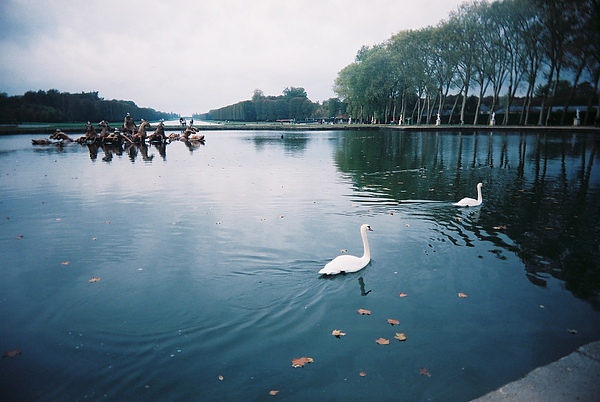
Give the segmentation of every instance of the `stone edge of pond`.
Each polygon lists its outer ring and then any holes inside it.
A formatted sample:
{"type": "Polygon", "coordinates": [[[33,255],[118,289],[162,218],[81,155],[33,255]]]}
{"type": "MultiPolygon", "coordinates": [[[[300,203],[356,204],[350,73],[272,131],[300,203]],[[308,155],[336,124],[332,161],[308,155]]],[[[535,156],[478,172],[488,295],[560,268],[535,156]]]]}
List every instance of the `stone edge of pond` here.
{"type": "MultiPolygon", "coordinates": [[[[467,133],[480,132],[553,132],[559,133],[570,132],[600,133],[600,127],[584,126],[515,126],[453,125],[395,125],[391,124],[385,125],[357,124],[326,124],[322,125],[310,124],[245,124],[241,123],[235,124],[224,124],[194,125],[200,131],[239,131],[243,130],[266,131],[320,131],[343,130],[357,130],[380,131],[392,130],[405,131],[426,131],[433,132],[440,131],[463,132],[467,133]]],[[[37,134],[51,134],[58,128],[67,133],[84,133],[85,129],[84,124],[73,128],[73,123],[66,123],[61,127],[61,123],[55,124],[15,125],[0,125],[0,135],[37,134]]],[[[165,126],[165,131],[181,131],[181,126],[165,126]]]]}
{"type": "Polygon", "coordinates": [[[562,401],[600,401],[600,395],[600,340],[582,346],[572,353],[552,363],[535,369],[520,379],[505,385],[500,388],[472,401],[473,402],[520,401],[542,401],[547,402],[562,401]]]}

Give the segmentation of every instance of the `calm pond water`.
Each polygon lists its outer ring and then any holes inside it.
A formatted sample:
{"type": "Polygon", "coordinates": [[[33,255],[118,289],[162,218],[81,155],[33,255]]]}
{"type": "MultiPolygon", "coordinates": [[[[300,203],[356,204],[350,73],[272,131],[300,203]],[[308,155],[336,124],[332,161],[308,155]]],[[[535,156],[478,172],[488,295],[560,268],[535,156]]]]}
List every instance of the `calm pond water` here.
{"type": "Polygon", "coordinates": [[[32,146],[28,135],[0,137],[0,247],[2,254],[0,289],[0,351],[22,351],[21,355],[0,360],[0,399],[7,400],[203,400],[321,400],[468,401],[600,338],[600,158],[597,139],[587,134],[562,134],[334,131],[326,132],[207,132],[207,144],[192,150],[179,141],[160,151],[153,147],[133,153],[96,154],[84,146],[32,146]],[[342,250],[361,255],[360,224],[370,223],[371,264],[358,273],[325,278],[316,273],[342,250]],[[484,205],[460,210],[450,204],[465,196],[476,197],[476,183],[483,182],[484,205]],[[310,356],[314,362],[293,369],[291,359],[310,356]],[[338,339],[331,334],[335,328],[347,333],[338,339]],[[389,346],[375,343],[378,338],[390,339],[389,346]],[[358,309],[370,309],[371,315],[359,315],[358,309]],[[404,332],[404,343],[393,337],[404,332]]]}

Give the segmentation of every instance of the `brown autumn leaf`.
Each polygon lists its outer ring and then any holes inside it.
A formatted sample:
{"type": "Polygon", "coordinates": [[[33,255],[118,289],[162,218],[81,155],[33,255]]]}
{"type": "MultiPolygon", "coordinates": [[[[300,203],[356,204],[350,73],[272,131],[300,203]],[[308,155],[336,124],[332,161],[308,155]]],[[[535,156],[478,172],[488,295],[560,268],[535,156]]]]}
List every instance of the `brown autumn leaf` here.
{"type": "Polygon", "coordinates": [[[3,353],[3,358],[11,358],[11,359],[18,356],[22,354],[22,351],[19,349],[15,349],[13,350],[7,351],[3,353]]]}
{"type": "Polygon", "coordinates": [[[93,277],[87,282],[92,283],[101,281],[101,278],[99,277],[93,277]]]}
{"type": "Polygon", "coordinates": [[[375,342],[381,345],[387,345],[391,342],[389,340],[382,338],[380,338],[375,341],[375,342]]]}
{"type": "Polygon", "coordinates": [[[362,371],[360,373],[359,371],[359,376],[364,377],[366,377],[367,373],[366,375],[366,372],[362,371]]]}
{"type": "Polygon", "coordinates": [[[277,390],[271,390],[269,393],[269,395],[273,395],[272,396],[276,395],[281,391],[277,390]]]}
{"type": "Polygon", "coordinates": [[[399,292],[399,297],[402,298],[409,296],[405,293],[401,292],[400,294],[399,292]]]}
{"type": "Polygon", "coordinates": [[[60,265],[66,266],[70,264],[70,263],[69,261],[65,261],[60,263],[62,264],[60,265]]]}
{"type": "Polygon", "coordinates": [[[493,229],[496,230],[506,230],[507,228],[507,226],[505,225],[497,225],[499,226],[494,226],[493,229]]]}
{"type": "Polygon", "coordinates": [[[332,331],[332,335],[338,338],[342,337],[340,336],[344,336],[347,334],[337,329],[335,329],[332,331]]]}
{"type": "Polygon", "coordinates": [[[420,370],[420,375],[427,376],[427,377],[431,377],[431,375],[427,370],[427,369],[422,367],[420,370]]]}
{"type": "Polygon", "coordinates": [[[462,292],[459,292],[458,295],[459,298],[467,298],[468,296],[468,295],[462,292]]]}
{"type": "Polygon", "coordinates": [[[296,368],[301,367],[302,367],[307,363],[312,363],[314,360],[312,358],[308,357],[303,357],[299,358],[293,358],[292,361],[292,367],[296,368]]]}
{"type": "Polygon", "coordinates": [[[398,325],[401,323],[398,320],[389,318],[388,317],[387,322],[393,326],[394,325],[398,325]]]}
{"type": "Polygon", "coordinates": [[[358,309],[358,313],[362,315],[370,315],[371,313],[371,311],[366,309],[358,309]]]}
{"type": "Polygon", "coordinates": [[[396,339],[400,341],[406,341],[407,338],[406,337],[404,333],[396,333],[396,336],[395,334],[394,339],[396,339]]]}

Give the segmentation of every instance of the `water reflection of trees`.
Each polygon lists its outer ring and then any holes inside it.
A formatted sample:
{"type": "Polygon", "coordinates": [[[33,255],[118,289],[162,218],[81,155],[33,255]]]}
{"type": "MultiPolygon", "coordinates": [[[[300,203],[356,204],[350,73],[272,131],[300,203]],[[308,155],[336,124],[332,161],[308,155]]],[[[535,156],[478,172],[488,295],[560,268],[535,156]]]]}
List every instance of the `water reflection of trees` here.
{"type": "Polygon", "coordinates": [[[596,152],[598,140],[587,134],[509,133],[502,132],[465,134],[443,132],[431,133],[392,132],[369,134],[356,132],[342,137],[336,151],[336,161],[340,170],[350,176],[357,190],[400,204],[412,200],[452,201],[474,192],[476,183],[480,181],[484,182],[484,201],[476,235],[490,241],[489,234],[498,232],[494,227],[506,225],[502,231],[515,242],[509,246],[497,238],[491,240],[507,250],[513,251],[523,260],[528,278],[537,286],[545,286],[549,275],[564,281],[567,288],[579,297],[590,301],[596,308],[600,308],[600,175],[597,168],[600,159],[596,152]]]}
{"type": "Polygon", "coordinates": [[[304,134],[292,133],[283,134],[280,132],[275,132],[271,133],[268,133],[264,135],[256,135],[250,140],[254,142],[256,150],[262,150],[268,145],[283,145],[285,152],[291,154],[301,153],[305,151],[309,140],[308,136],[304,134]]]}

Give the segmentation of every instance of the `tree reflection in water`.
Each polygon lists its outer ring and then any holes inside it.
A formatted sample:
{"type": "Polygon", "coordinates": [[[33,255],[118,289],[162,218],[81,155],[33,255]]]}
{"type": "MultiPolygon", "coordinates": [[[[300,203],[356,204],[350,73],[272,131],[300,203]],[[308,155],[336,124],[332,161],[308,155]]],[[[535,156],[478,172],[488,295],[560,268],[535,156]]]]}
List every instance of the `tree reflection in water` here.
{"type": "Polygon", "coordinates": [[[337,148],[335,158],[339,169],[351,178],[357,191],[366,191],[384,200],[398,205],[416,200],[451,202],[463,197],[465,189],[473,189],[479,181],[484,182],[484,201],[480,218],[474,230],[477,237],[490,240],[490,233],[503,248],[515,252],[524,262],[527,278],[536,286],[545,286],[548,275],[562,280],[573,294],[592,303],[596,309],[600,309],[600,176],[598,172],[597,140],[592,134],[578,133],[518,133],[496,132],[476,133],[424,132],[396,132],[390,131],[383,133],[346,135],[337,148]],[[508,245],[499,234],[508,236],[514,243],[508,245]]]}

